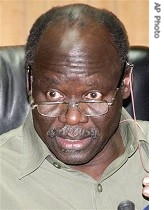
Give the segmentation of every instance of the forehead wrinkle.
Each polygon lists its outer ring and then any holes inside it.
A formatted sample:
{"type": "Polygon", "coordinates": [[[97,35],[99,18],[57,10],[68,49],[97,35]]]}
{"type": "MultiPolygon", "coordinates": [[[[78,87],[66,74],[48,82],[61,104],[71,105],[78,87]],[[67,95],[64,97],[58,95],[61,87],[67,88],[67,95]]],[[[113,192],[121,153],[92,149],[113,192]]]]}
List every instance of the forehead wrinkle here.
{"type": "Polygon", "coordinates": [[[77,56],[78,55],[74,55],[70,54],[72,55],[68,57],[68,54],[66,59],[66,55],[56,55],[56,56],[54,59],[53,57],[53,61],[49,61],[40,63],[40,67],[44,68],[48,68],[50,70],[56,70],[56,67],[69,67],[74,68],[78,67],[80,68],[84,68],[88,65],[92,68],[100,68],[104,65],[103,64],[99,62],[95,62],[94,59],[90,58],[89,56],[79,55],[78,59],[77,56]]]}
{"type": "MultiPolygon", "coordinates": [[[[55,63],[56,64],[52,63],[47,62],[49,63],[45,63],[42,65],[42,69],[44,69],[48,70],[53,73],[56,77],[55,79],[48,75],[42,78],[43,83],[45,79],[45,82],[54,83],[57,85],[60,84],[62,78],[63,79],[72,79],[76,78],[77,79],[83,76],[89,77],[100,73],[102,69],[102,65],[100,63],[96,65],[95,64],[91,65],[87,63],[82,65],[78,63],[73,65],[72,63],[67,65],[67,64],[62,65],[64,64],[59,65],[55,63]],[[86,70],[86,68],[89,68],[89,71],[86,70]]],[[[86,78],[85,79],[86,81],[86,78]]]]}

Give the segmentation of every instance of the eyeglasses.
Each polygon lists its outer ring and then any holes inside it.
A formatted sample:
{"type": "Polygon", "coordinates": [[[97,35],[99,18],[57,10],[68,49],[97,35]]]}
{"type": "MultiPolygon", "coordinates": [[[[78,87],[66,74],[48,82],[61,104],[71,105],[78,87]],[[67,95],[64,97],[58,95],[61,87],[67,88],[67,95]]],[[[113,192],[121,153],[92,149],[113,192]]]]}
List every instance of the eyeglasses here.
{"type": "Polygon", "coordinates": [[[104,100],[89,100],[81,101],[73,103],[65,102],[42,102],[37,104],[33,104],[32,107],[32,109],[37,108],[38,112],[43,116],[50,117],[58,117],[63,115],[66,114],[70,106],[73,107],[77,106],[78,109],[80,113],[86,116],[100,116],[105,114],[109,111],[109,107],[112,106],[115,100],[119,88],[117,88],[110,102],[108,102],[104,100]]]}
{"type": "Polygon", "coordinates": [[[105,114],[108,113],[109,109],[109,107],[113,105],[118,91],[121,85],[121,84],[125,71],[128,67],[133,68],[133,64],[130,64],[126,61],[122,70],[122,73],[120,79],[119,79],[117,87],[112,98],[111,97],[111,101],[109,102],[105,100],[86,100],[73,103],[65,102],[59,102],[61,101],[53,102],[43,102],[36,104],[35,105],[32,101],[31,108],[33,109],[37,108],[38,112],[43,116],[50,117],[58,117],[63,115],[67,113],[69,108],[72,107],[77,107],[80,113],[86,116],[100,116],[105,114]]]}

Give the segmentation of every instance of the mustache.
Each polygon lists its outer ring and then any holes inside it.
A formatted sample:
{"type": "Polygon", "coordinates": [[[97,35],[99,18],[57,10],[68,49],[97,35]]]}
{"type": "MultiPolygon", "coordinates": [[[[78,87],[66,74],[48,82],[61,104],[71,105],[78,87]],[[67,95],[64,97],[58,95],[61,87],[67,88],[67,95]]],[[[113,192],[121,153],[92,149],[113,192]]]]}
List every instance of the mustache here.
{"type": "Polygon", "coordinates": [[[50,129],[47,133],[47,135],[49,138],[53,138],[57,136],[62,138],[67,139],[78,140],[90,137],[90,138],[95,139],[97,139],[100,135],[99,136],[99,131],[96,129],[95,128],[85,129],[80,126],[73,126],[65,125],[64,127],[60,129],[54,128],[50,129]]]}

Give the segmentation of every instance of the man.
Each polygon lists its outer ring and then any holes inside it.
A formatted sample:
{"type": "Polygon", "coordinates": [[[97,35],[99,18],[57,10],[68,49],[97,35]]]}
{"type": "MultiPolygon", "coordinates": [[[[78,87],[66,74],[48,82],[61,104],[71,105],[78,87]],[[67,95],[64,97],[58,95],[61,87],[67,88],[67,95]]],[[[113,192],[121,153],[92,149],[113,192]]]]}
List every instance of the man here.
{"type": "Polygon", "coordinates": [[[149,203],[142,194],[142,180],[148,174],[141,163],[147,164],[147,122],[140,122],[139,128],[122,106],[123,99],[127,98],[130,93],[130,79],[131,67],[127,57],[129,46],[127,34],[123,25],[117,17],[109,11],[98,9],[82,4],[75,4],[53,8],[37,19],[30,32],[26,47],[26,65],[28,77],[28,91],[32,108],[23,126],[4,134],[0,137],[1,147],[1,209],[94,209],[116,209],[122,201],[129,200],[134,203],[136,209],[142,209],[149,203]],[[139,156],[142,150],[142,157],[139,156]],[[141,146],[138,142],[142,142],[141,146]]]}

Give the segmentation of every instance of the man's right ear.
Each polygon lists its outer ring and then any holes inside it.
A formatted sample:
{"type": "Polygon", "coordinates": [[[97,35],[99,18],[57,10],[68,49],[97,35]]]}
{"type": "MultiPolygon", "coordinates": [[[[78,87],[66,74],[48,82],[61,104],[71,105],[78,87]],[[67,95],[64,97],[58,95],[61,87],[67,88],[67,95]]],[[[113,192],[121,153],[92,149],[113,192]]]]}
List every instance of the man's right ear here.
{"type": "Polygon", "coordinates": [[[29,103],[32,104],[32,100],[33,102],[32,97],[32,86],[33,78],[31,65],[27,65],[26,68],[26,84],[27,92],[29,100],[29,103]]]}

